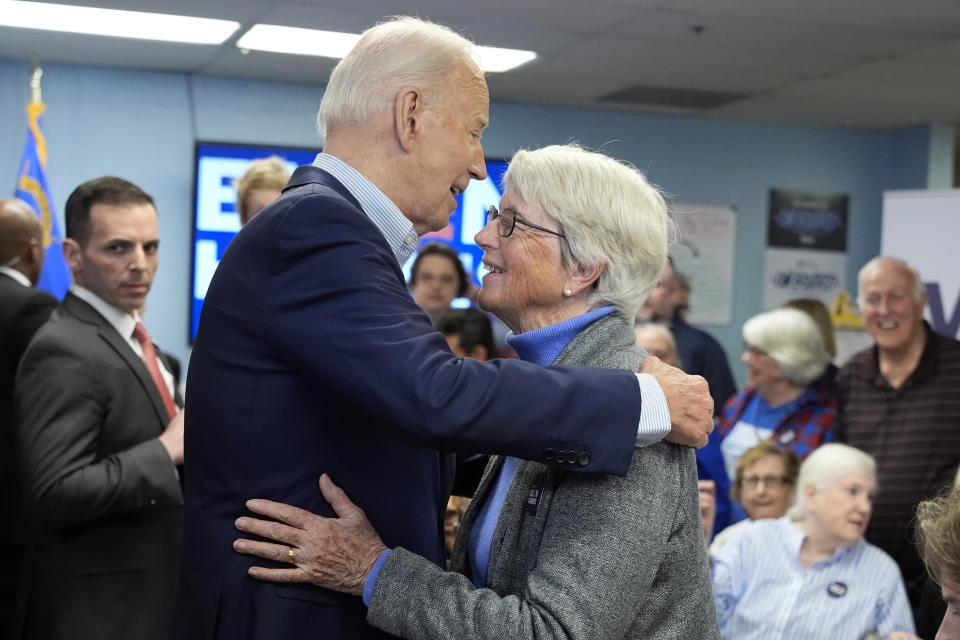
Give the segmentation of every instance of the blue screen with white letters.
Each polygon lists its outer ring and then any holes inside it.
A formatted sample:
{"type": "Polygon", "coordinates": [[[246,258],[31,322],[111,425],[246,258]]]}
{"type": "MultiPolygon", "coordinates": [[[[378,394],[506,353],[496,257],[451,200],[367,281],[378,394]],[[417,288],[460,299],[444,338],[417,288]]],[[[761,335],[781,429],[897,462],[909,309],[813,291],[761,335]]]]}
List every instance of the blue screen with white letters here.
{"type": "MultiPolygon", "coordinates": [[[[191,344],[195,338],[206,291],[224,251],[241,226],[236,207],[235,181],[244,173],[252,160],[277,155],[287,162],[291,171],[300,165],[312,163],[318,151],[299,148],[196,142],[194,218],[191,278],[191,298],[188,336],[191,344]]],[[[458,252],[469,275],[476,281],[482,253],[472,239],[485,223],[486,208],[499,202],[501,180],[508,163],[497,160],[488,160],[486,166],[488,175],[485,181],[472,181],[464,193],[457,198],[458,204],[446,229],[425,235],[421,242],[437,241],[449,244],[458,252]]],[[[468,302],[458,299],[453,306],[467,306],[468,302]]],[[[410,259],[405,266],[404,273],[409,276],[410,259]]]]}

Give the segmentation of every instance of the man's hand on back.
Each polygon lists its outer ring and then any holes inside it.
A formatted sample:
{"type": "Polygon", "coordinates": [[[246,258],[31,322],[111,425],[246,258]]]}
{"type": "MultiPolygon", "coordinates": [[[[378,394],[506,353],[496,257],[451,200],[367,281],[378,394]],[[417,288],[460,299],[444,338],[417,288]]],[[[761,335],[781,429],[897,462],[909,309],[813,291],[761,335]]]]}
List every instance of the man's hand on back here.
{"type": "Polygon", "coordinates": [[[643,361],[640,372],[652,375],[660,385],[666,399],[671,419],[671,430],[665,439],[677,444],[699,448],[705,446],[714,427],[713,414],[713,402],[706,380],[701,376],[688,375],[679,369],[664,363],[658,358],[651,356],[643,361]]]}

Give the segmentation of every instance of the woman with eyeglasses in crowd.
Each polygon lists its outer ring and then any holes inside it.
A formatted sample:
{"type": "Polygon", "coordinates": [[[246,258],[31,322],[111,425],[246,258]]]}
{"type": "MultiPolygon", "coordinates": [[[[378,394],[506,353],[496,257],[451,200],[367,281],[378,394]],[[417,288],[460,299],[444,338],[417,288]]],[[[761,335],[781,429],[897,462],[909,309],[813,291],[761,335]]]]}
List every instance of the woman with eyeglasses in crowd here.
{"type": "Polygon", "coordinates": [[[745,323],[743,329],[745,348],[742,360],[747,368],[747,387],[729,401],[722,412],[717,429],[725,469],[730,479],[735,476],[737,462],[744,452],[763,440],[772,440],[781,448],[792,450],[801,461],[819,446],[833,440],[837,414],[837,398],[822,385],[815,384],[827,368],[831,358],[820,330],[810,316],[796,309],[781,308],[754,316],[745,323]]]}
{"type": "MultiPolygon", "coordinates": [[[[731,489],[731,498],[741,505],[748,519],[732,524],[715,535],[710,545],[710,555],[715,554],[719,548],[731,540],[752,520],[783,517],[795,499],[795,488],[800,462],[792,451],[780,448],[771,440],[764,440],[745,452],[738,461],[731,489]]],[[[712,522],[704,522],[705,531],[712,531],[712,522]]]]}

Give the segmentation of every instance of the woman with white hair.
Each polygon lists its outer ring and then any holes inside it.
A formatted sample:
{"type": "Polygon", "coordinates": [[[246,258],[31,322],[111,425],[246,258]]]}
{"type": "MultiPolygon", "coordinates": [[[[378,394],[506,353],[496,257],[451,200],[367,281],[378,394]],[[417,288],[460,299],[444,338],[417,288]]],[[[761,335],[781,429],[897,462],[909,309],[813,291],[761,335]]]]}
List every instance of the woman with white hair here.
{"type": "Polygon", "coordinates": [[[726,640],[808,639],[859,640],[864,638],[911,639],[915,627],[898,565],[885,553],[862,538],[870,519],[875,488],[875,462],[870,455],[843,444],[826,444],[810,455],[800,468],[796,501],[785,518],[753,520],[732,540],[719,549],[712,559],[713,590],[722,636],[726,640]]]}
{"type": "MultiPolygon", "coordinates": [[[[553,465],[494,455],[458,530],[449,572],[402,548],[387,549],[368,522],[343,541],[356,550],[383,550],[366,580],[363,596],[369,624],[403,638],[627,638],[631,639],[718,638],[707,560],[700,527],[694,450],[663,442],[635,449],[627,477],[575,473],[565,470],[586,463],[590,452],[577,452],[574,443],[558,443],[543,454],[553,465]]],[[[581,365],[637,371],[643,352],[634,344],[633,319],[665,265],[669,223],[663,198],[637,170],[598,153],[567,145],[517,152],[504,177],[505,195],[488,212],[488,223],[476,236],[486,270],[477,302],[512,328],[509,343],[521,358],[542,365],[581,365]]],[[[296,558],[304,579],[335,591],[340,583],[327,570],[332,566],[350,565],[351,552],[345,558],[319,553],[310,536],[300,536],[267,522],[245,518],[237,522],[240,530],[285,542],[281,545],[238,540],[235,549],[273,560],[284,559],[297,536],[296,558]]],[[[363,518],[342,492],[322,480],[324,495],[341,517],[363,518]]],[[[284,507],[259,501],[249,507],[258,513],[283,520],[284,507]]],[[[310,530],[312,515],[295,509],[294,526],[310,530]]],[[[251,574],[264,579],[283,579],[269,570],[254,568],[251,574]]]]}
{"type": "Polygon", "coordinates": [[[808,315],[795,309],[781,308],[754,316],[743,325],[745,348],[742,360],[747,367],[747,387],[727,403],[718,422],[717,432],[722,441],[720,445],[728,477],[734,478],[738,458],[748,449],[765,439],[772,439],[782,448],[790,449],[802,460],[821,444],[832,441],[837,412],[837,398],[823,387],[813,384],[823,373],[831,359],[818,326],[808,315]]]}

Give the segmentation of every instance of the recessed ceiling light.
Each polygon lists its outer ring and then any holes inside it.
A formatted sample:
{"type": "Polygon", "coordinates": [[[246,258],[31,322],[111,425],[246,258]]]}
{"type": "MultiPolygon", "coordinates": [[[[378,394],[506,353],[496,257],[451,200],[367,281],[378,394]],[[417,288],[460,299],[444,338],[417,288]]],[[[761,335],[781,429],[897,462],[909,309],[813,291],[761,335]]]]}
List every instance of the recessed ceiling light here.
{"type": "MultiPolygon", "coordinates": [[[[361,36],[356,34],[261,24],[256,24],[236,42],[236,46],[241,49],[336,58],[343,58],[353,47],[361,36]]],[[[536,52],[477,46],[481,67],[488,72],[502,72],[516,67],[536,58],[536,52]]]]}
{"type": "Polygon", "coordinates": [[[240,23],[232,21],[174,15],[13,0],[0,0],[0,26],[37,29],[95,35],[200,44],[221,44],[240,27],[240,23]]]}

